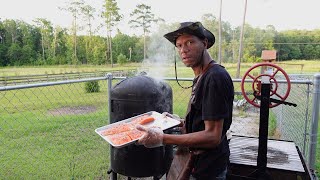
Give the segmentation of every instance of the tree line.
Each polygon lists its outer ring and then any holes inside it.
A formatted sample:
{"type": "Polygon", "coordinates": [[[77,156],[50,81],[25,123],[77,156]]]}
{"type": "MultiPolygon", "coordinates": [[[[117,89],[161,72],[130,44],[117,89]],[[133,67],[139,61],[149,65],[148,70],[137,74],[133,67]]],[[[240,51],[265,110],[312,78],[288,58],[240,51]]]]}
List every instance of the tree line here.
{"type": "MultiPolygon", "coordinates": [[[[40,65],[87,64],[95,65],[134,62],[140,62],[146,59],[165,59],[171,61],[175,58],[175,51],[173,46],[163,38],[163,34],[176,28],[179,24],[179,22],[169,24],[159,17],[156,17],[152,12],[151,7],[145,4],[138,4],[131,14],[129,24],[133,32],[140,28],[143,33],[141,36],[123,34],[117,27],[118,23],[124,18],[115,0],[105,0],[104,6],[102,11],[97,13],[97,10],[82,0],[74,0],[59,8],[71,14],[73,18],[73,21],[70,29],[54,26],[49,20],[42,18],[35,19],[33,24],[29,24],[23,21],[10,19],[0,20],[0,66],[40,65]],[[94,27],[93,22],[96,16],[102,17],[104,22],[94,27]],[[104,37],[98,33],[102,28],[107,32],[104,37]],[[112,37],[112,31],[116,31],[115,36],[112,37]],[[156,30],[150,31],[155,26],[156,30]],[[86,32],[81,34],[78,32],[86,32]]],[[[277,60],[282,61],[296,59],[320,59],[320,29],[311,31],[303,30],[290,30],[278,32],[271,24],[264,29],[253,27],[246,23],[244,34],[244,44],[242,62],[259,62],[262,50],[277,50],[277,60]]],[[[233,27],[227,22],[222,21],[222,49],[221,56],[222,62],[235,62],[238,57],[240,29],[242,27],[233,27]]],[[[204,14],[200,21],[211,31],[218,37],[218,33],[219,21],[213,14],[204,14]]],[[[209,50],[210,54],[217,60],[218,49],[217,45],[209,50]]]]}

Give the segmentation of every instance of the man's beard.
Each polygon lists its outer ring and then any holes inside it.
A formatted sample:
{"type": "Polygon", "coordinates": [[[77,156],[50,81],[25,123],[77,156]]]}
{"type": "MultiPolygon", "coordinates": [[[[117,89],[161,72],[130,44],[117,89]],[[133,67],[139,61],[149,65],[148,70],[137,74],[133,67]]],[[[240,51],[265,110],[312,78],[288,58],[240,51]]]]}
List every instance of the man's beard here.
{"type": "Polygon", "coordinates": [[[196,63],[192,65],[186,67],[192,67],[192,68],[200,66],[203,66],[204,64],[203,56],[204,52],[205,49],[204,49],[201,54],[197,59],[196,63]]]}

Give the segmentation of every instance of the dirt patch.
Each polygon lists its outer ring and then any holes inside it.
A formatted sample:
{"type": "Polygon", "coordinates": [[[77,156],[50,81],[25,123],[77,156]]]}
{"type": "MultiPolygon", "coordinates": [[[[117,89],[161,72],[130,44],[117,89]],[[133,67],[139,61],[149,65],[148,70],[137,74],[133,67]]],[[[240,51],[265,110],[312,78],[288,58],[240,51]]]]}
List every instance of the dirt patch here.
{"type": "Polygon", "coordinates": [[[74,107],[63,107],[56,109],[50,110],[49,113],[53,115],[75,115],[91,113],[96,111],[98,109],[94,106],[76,106],[74,107]]]}

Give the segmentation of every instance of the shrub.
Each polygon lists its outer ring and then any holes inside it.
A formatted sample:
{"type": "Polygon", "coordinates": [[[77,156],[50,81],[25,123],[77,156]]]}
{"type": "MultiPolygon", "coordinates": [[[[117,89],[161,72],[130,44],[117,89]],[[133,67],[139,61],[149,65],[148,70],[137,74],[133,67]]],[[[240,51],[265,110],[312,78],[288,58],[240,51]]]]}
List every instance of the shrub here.
{"type": "Polygon", "coordinates": [[[86,82],[85,85],[85,89],[87,93],[100,92],[100,87],[98,81],[88,81],[90,82],[86,82]]]}
{"type": "Polygon", "coordinates": [[[117,63],[121,65],[122,65],[128,61],[125,55],[121,54],[120,53],[117,57],[117,63]]]}

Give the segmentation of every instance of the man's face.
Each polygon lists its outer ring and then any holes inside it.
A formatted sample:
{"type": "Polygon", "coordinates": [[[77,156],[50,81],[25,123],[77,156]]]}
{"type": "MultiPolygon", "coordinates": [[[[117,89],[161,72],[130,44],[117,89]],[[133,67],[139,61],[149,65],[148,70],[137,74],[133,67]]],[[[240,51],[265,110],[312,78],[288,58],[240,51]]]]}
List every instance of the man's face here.
{"type": "Polygon", "coordinates": [[[187,35],[182,35],[177,38],[176,42],[176,46],[178,50],[180,56],[185,66],[190,67],[196,67],[201,64],[201,59],[203,51],[205,50],[207,45],[207,41],[206,40],[202,40],[197,37],[193,35],[189,35],[185,34],[187,35]]]}

